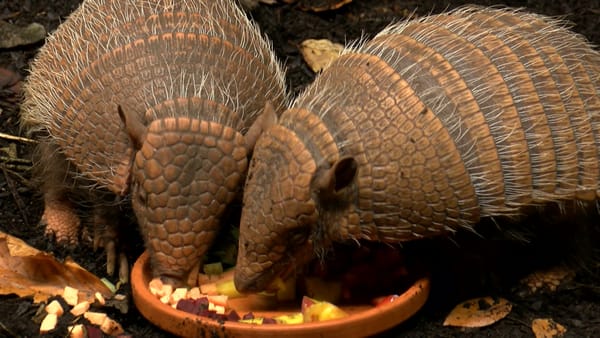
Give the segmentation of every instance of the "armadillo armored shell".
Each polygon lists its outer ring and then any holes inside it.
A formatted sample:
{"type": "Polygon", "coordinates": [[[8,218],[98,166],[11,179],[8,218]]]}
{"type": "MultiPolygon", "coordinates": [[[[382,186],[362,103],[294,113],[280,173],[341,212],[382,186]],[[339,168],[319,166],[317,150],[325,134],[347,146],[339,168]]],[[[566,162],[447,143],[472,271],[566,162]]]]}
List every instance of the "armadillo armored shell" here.
{"type": "Polygon", "coordinates": [[[134,209],[151,253],[155,268],[166,274],[181,275],[181,270],[187,270],[209,246],[224,208],[232,199],[246,170],[248,150],[243,136],[269,101],[278,111],[286,104],[283,75],[269,44],[233,1],[221,0],[123,0],[86,0],[49,38],[32,65],[25,91],[22,116],[23,124],[31,131],[43,130],[48,136],[45,141],[55,145],[76,169],[75,175],[82,176],[98,187],[120,194],[131,192],[134,209]],[[119,109],[132,121],[128,131],[119,115],[119,109]]]}
{"type": "Polygon", "coordinates": [[[390,25],[370,41],[358,43],[346,49],[282,115],[278,124],[262,136],[256,144],[245,189],[236,282],[237,288],[250,291],[260,289],[292,262],[298,264],[316,252],[325,252],[330,241],[365,240],[397,242],[444,234],[463,228],[470,228],[483,217],[520,214],[523,206],[570,199],[595,200],[600,194],[600,55],[581,37],[569,31],[561,22],[538,15],[509,9],[466,7],[458,10],[390,25]]]}

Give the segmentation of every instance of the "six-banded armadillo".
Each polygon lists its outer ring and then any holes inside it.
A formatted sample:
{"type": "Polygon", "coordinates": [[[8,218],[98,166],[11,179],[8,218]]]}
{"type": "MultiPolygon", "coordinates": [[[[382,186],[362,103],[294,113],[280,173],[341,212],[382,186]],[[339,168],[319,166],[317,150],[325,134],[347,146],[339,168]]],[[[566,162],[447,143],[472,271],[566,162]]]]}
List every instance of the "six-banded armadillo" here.
{"type": "Polygon", "coordinates": [[[42,146],[42,167],[54,169],[45,171],[44,197],[45,205],[43,220],[59,240],[73,240],[77,235],[78,219],[68,198],[74,189],[65,181],[64,172],[76,178],[75,184],[85,181],[99,190],[129,196],[150,256],[154,276],[176,284],[184,281],[213,241],[225,207],[239,191],[247,168],[247,159],[264,122],[286,105],[284,76],[269,43],[232,0],[86,0],[50,37],[31,66],[21,121],[32,131],[40,130],[47,134],[42,146]]]}
{"type": "Polygon", "coordinates": [[[292,105],[257,141],[245,186],[235,284],[240,291],[263,290],[275,276],[285,274],[328,249],[333,242],[367,240],[395,243],[471,228],[483,217],[519,214],[523,206],[568,199],[594,200],[599,195],[600,123],[600,54],[592,49],[584,39],[568,31],[559,21],[511,9],[464,7],[458,10],[392,25],[367,42],[347,48],[292,105]]]}

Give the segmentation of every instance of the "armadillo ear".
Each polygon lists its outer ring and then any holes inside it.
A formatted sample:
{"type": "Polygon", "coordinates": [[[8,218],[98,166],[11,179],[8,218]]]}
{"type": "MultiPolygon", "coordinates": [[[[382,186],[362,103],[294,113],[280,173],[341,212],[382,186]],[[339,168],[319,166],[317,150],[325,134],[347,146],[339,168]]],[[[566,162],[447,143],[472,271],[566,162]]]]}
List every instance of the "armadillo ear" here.
{"type": "Polygon", "coordinates": [[[146,137],[147,128],[142,122],[140,116],[139,116],[129,110],[124,112],[119,104],[118,109],[118,113],[123,123],[124,123],[125,129],[132,141],[136,149],[140,149],[146,137]]]}
{"type": "Polygon", "coordinates": [[[259,136],[270,127],[276,124],[278,119],[275,109],[270,101],[267,101],[264,108],[262,113],[257,118],[253,123],[245,135],[245,139],[246,145],[248,150],[252,150],[257,141],[259,136]]]}
{"type": "Polygon", "coordinates": [[[333,164],[331,168],[321,173],[315,182],[320,191],[327,193],[335,193],[350,185],[355,177],[358,169],[358,165],[356,161],[353,157],[347,156],[341,158],[333,164]]]}

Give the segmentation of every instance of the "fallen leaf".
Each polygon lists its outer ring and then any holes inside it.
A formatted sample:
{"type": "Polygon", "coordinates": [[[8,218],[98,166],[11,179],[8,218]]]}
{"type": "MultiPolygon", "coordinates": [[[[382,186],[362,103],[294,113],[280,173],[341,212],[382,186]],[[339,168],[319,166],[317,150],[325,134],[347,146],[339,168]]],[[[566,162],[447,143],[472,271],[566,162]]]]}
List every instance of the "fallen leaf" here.
{"type": "Polygon", "coordinates": [[[35,303],[43,301],[54,295],[62,295],[65,286],[70,286],[79,289],[81,298],[93,302],[95,292],[99,292],[106,297],[110,296],[111,292],[98,277],[84,269],[73,261],[67,260],[63,263],[56,260],[51,254],[35,249],[16,237],[0,232],[0,294],[15,294],[21,297],[32,296],[35,303]]]}
{"type": "Polygon", "coordinates": [[[445,326],[470,327],[482,327],[490,325],[505,317],[505,316],[509,314],[512,308],[512,304],[505,299],[501,298],[485,297],[468,300],[459,304],[454,308],[446,318],[443,324],[445,326]]]}
{"type": "Polygon", "coordinates": [[[317,73],[324,69],[334,60],[339,56],[344,47],[340,44],[331,42],[331,41],[324,39],[317,40],[313,39],[307,39],[300,44],[300,51],[305,61],[314,72],[317,73]]]}
{"type": "Polygon", "coordinates": [[[565,327],[551,319],[543,319],[533,319],[531,327],[534,333],[536,338],[547,338],[560,337],[564,335],[567,331],[565,327]]]}
{"type": "Polygon", "coordinates": [[[38,23],[32,23],[25,27],[17,26],[2,20],[0,20],[0,48],[12,48],[18,46],[31,44],[42,41],[45,37],[46,33],[45,27],[38,23]]]}
{"type": "Polygon", "coordinates": [[[532,273],[521,279],[520,284],[521,290],[519,291],[519,295],[524,296],[539,293],[551,293],[556,291],[558,287],[569,282],[575,277],[575,273],[573,269],[565,266],[555,266],[545,270],[539,270],[532,273]]]}

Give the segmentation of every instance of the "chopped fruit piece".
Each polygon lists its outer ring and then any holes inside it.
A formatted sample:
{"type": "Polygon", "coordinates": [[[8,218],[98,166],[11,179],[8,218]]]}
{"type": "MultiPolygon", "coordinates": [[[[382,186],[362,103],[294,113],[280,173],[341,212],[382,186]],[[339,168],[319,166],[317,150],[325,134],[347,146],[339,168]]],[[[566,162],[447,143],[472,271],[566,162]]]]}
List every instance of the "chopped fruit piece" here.
{"type": "MultiPolygon", "coordinates": [[[[115,294],[113,297],[114,300],[121,301],[126,299],[126,295],[122,294],[115,294]]],[[[172,286],[171,289],[172,291],[172,286]]]]}
{"type": "Polygon", "coordinates": [[[300,324],[304,322],[303,315],[303,314],[299,312],[297,313],[296,313],[285,315],[278,316],[274,318],[277,322],[277,323],[284,324],[300,324]]]}
{"type": "Polygon", "coordinates": [[[78,289],[73,288],[68,286],[67,285],[64,289],[63,294],[62,296],[66,303],[72,306],[74,306],[79,303],[78,302],[78,289]]]}
{"type": "Polygon", "coordinates": [[[89,310],[90,304],[88,301],[84,301],[74,306],[69,312],[75,316],[79,316],[89,310]]]}
{"type": "Polygon", "coordinates": [[[324,301],[316,301],[305,296],[303,299],[302,304],[304,323],[313,322],[317,322],[330,320],[340,318],[346,317],[347,313],[331,303],[324,301]]]}
{"type": "Polygon", "coordinates": [[[373,301],[373,305],[378,306],[384,306],[382,305],[393,303],[397,298],[398,300],[399,296],[394,294],[395,295],[391,295],[375,298],[373,301]]]}
{"type": "Polygon", "coordinates": [[[169,303],[171,304],[175,304],[180,300],[185,298],[187,294],[187,289],[185,288],[178,288],[174,290],[170,297],[170,299],[169,303]]]}
{"type": "Polygon", "coordinates": [[[152,295],[159,297],[163,295],[159,295],[159,293],[161,293],[163,288],[163,284],[161,280],[158,278],[154,278],[156,279],[152,279],[149,284],[149,289],[152,295]]]}
{"type": "Polygon", "coordinates": [[[107,318],[107,314],[98,312],[94,312],[88,311],[83,314],[84,318],[88,320],[91,324],[100,326],[105,320],[107,318]]]}
{"type": "Polygon", "coordinates": [[[279,277],[277,277],[268,289],[276,290],[276,296],[279,301],[288,301],[296,299],[296,278],[289,278],[286,280],[284,280],[279,277]]]}
{"type": "Polygon", "coordinates": [[[49,332],[55,329],[57,324],[57,315],[53,313],[48,313],[43,320],[40,326],[40,334],[44,334],[49,332]]]}
{"type": "Polygon", "coordinates": [[[226,306],[227,304],[227,302],[228,296],[224,295],[208,295],[207,298],[210,303],[214,303],[215,305],[226,306]]]}
{"type": "Polygon", "coordinates": [[[218,282],[205,284],[201,285],[200,288],[201,293],[209,295],[224,295],[230,297],[238,297],[242,295],[236,289],[232,279],[226,279],[218,282]]]}
{"type": "Polygon", "coordinates": [[[239,320],[240,323],[255,324],[262,324],[263,322],[263,318],[261,317],[254,317],[256,318],[247,319],[243,319],[239,320]]]}
{"type": "Polygon", "coordinates": [[[225,306],[219,305],[215,305],[214,311],[218,314],[223,315],[225,314],[225,306]]]}
{"type": "Polygon", "coordinates": [[[96,301],[101,305],[105,305],[105,299],[103,295],[99,292],[96,292],[94,296],[95,296],[96,301]]]}
{"type": "Polygon", "coordinates": [[[68,326],[69,337],[72,338],[84,338],[86,337],[86,333],[82,324],[78,324],[73,326],[68,326]]]}
{"type": "Polygon", "coordinates": [[[107,317],[104,321],[100,326],[100,329],[106,334],[112,336],[116,336],[124,333],[124,331],[120,324],[116,322],[116,321],[112,319],[107,317]]]}
{"type": "Polygon", "coordinates": [[[238,313],[234,310],[231,310],[227,316],[227,320],[232,321],[239,321],[241,318],[238,313]]]}
{"type": "Polygon", "coordinates": [[[45,308],[45,311],[50,314],[50,313],[58,315],[57,316],[57,317],[62,315],[64,311],[62,307],[58,301],[57,300],[53,300],[52,302],[48,304],[45,308]]]}
{"type": "Polygon", "coordinates": [[[190,299],[198,299],[202,297],[203,296],[200,292],[200,291],[199,287],[194,287],[188,291],[185,298],[190,299]]]}

